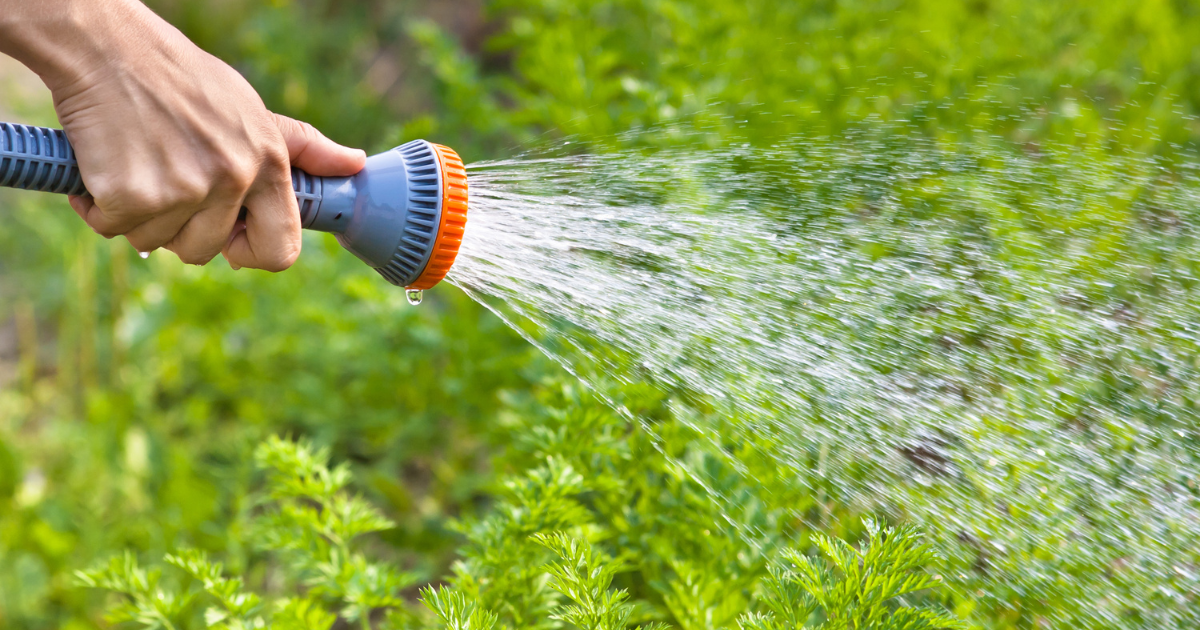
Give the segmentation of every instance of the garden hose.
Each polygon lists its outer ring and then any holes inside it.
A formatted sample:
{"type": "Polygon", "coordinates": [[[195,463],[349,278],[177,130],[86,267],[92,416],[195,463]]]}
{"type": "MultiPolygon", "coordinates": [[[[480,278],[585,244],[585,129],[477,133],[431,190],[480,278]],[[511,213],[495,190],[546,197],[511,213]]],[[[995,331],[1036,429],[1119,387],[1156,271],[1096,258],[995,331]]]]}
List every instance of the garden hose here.
{"type": "MultiPolygon", "coordinates": [[[[303,228],[335,234],[340,244],[395,285],[418,291],[432,287],[443,279],[455,261],[465,231],[468,200],[467,175],[462,161],[453,149],[418,139],[366,159],[366,167],[351,177],[316,177],[293,167],[291,174],[303,228]]],[[[72,195],[88,195],[73,152],[63,130],[0,122],[0,186],[72,195]]]]}

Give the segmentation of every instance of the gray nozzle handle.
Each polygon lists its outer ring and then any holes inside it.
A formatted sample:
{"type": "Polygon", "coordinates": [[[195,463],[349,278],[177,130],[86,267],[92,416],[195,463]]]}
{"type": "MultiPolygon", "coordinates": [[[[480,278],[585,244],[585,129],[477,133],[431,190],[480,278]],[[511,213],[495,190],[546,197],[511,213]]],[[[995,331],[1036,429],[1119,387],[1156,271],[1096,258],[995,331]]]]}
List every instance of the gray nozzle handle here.
{"type": "MultiPolygon", "coordinates": [[[[80,174],[73,149],[62,130],[28,125],[0,122],[0,186],[36,191],[75,195],[88,195],[80,174]]],[[[317,177],[292,167],[292,181],[299,207],[303,228],[336,233],[344,233],[352,212],[355,195],[353,177],[317,177]]]]}

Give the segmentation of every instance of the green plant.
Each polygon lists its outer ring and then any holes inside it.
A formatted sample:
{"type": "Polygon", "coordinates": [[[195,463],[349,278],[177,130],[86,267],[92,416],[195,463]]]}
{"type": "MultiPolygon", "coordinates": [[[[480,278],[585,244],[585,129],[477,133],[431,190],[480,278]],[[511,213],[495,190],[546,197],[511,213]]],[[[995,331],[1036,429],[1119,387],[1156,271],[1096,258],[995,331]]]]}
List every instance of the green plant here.
{"type": "MultiPolygon", "coordinates": [[[[650,592],[613,587],[616,576],[645,570],[627,548],[614,556],[587,538],[604,539],[597,515],[578,501],[585,491],[584,479],[561,459],[548,458],[544,466],[509,483],[510,499],[469,529],[470,544],[448,587],[422,589],[423,604],[434,616],[422,615],[402,594],[417,578],[368,557],[355,541],[393,526],[363,499],[346,492],[352,476],[345,466],[329,467],[328,451],[273,437],[257,448],[256,462],[267,474],[263,505],[250,518],[246,541],[267,553],[286,586],[257,592],[199,550],[185,549],[166,555],[165,562],[178,573],[167,580],[159,569],[142,569],[129,553],[77,575],[81,585],[115,592],[124,599],[109,611],[110,622],[134,624],[151,630],[202,627],[236,630],[260,628],[329,628],[339,619],[362,628],[442,625],[457,630],[489,630],[493,628],[578,628],[582,630],[666,629],[670,613],[650,592]]],[[[886,529],[868,520],[869,539],[861,552],[840,540],[818,536],[815,541],[841,574],[792,549],[783,555],[793,563],[752,577],[764,594],[754,603],[743,599],[739,627],[772,630],[805,627],[818,609],[828,618],[821,629],[897,628],[916,630],[961,627],[954,620],[929,610],[891,606],[891,600],[938,586],[938,580],[923,572],[939,558],[910,528],[886,529]]]]}
{"type": "Polygon", "coordinates": [[[902,605],[906,596],[940,586],[943,578],[924,572],[925,568],[939,563],[938,554],[910,527],[886,528],[868,518],[865,522],[868,539],[860,550],[841,540],[818,534],[813,537],[824,558],[813,558],[793,550],[784,552],[790,564],[773,565],[766,586],[769,594],[765,601],[771,612],[747,615],[739,624],[743,630],[782,630],[801,627],[818,612],[826,620],[816,627],[820,630],[925,630],[966,628],[960,621],[936,610],[902,605]]]}
{"type": "Polygon", "coordinates": [[[210,604],[202,613],[205,627],[227,630],[248,630],[254,628],[327,628],[339,618],[370,629],[372,612],[404,609],[399,593],[415,582],[415,577],[386,564],[370,561],[355,545],[356,538],[395,526],[366,501],[345,491],[352,475],[346,466],[328,467],[328,450],[315,449],[303,444],[271,438],[257,449],[256,461],[268,474],[264,506],[250,521],[250,541],[255,547],[275,556],[286,571],[284,579],[303,595],[265,598],[247,590],[241,577],[227,577],[223,564],[211,562],[204,552],[188,548],[165,556],[166,563],[180,570],[185,579],[165,587],[158,570],[142,570],[130,554],[78,575],[81,584],[122,593],[128,601],[110,611],[111,622],[133,622],[152,629],[189,627],[195,624],[193,603],[204,598],[210,604]]]}

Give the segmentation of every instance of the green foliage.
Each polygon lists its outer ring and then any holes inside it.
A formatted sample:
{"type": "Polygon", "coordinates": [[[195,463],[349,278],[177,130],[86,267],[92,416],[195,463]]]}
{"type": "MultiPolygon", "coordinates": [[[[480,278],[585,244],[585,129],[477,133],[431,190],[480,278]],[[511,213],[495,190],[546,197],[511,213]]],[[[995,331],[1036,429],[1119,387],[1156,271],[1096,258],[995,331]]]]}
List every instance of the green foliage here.
{"type": "MultiPolygon", "coordinates": [[[[168,554],[165,559],[167,563],[180,569],[199,583],[201,589],[216,601],[217,607],[208,608],[205,613],[206,624],[210,627],[234,629],[261,627],[264,623],[258,614],[261,610],[261,598],[254,594],[244,592],[244,586],[241,579],[224,577],[222,564],[210,562],[205,553],[195,550],[183,550],[177,554],[168,554]]],[[[96,585],[85,581],[90,586],[96,585]]]]}
{"type": "MultiPolygon", "coordinates": [[[[356,538],[391,526],[370,504],[344,490],[353,479],[347,467],[328,467],[328,451],[273,437],[257,448],[256,462],[268,472],[264,511],[253,516],[247,541],[276,555],[293,592],[260,594],[247,590],[243,577],[231,577],[221,563],[211,562],[206,553],[189,548],[166,556],[165,562],[180,571],[182,579],[167,583],[158,570],[142,570],[130,553],[77,575],[81,584],[118,593],[125,598],[109,612],[109,621],[151,629],[200,627],[197,603],[203,601],[202,627],[230,630],[265,628],[329,628],[339,619],[364,628],[375,627],[372,612],[391,611],[381,627],[422,626],[469,630],[540,627],[588,630],[665,630],[672,615],[667,593],[673,593],[678,606],[689,594],[678,585],[645,589],[613,588],[616,577],[645,571],[645,565],[627,548],[612,556],[613,538],[603,536],[605,513],[585,508],[578,499],[586,493],[584,479],[560,459],[547,457],[544,467],[508,482],[509,501],[468,529],[471,542],[448,587],[421,589],[423,604],[435,617],[423,617],[399,594],[416,580],[372,561],[351,545],[356,538]]],[[[738,599],[738,627],[771,630],[812,627],[826,630],[872,628],[915,630],[964,627],[955,620],[928,609],[891,605],[892,601],[939,585],[940,580],[924,572],[941,560],[910,528],[884,528],[867,520],[868,539],[861,552],[841,540],[818,535],[813,540],[831,562],[831,568],[791,549],[767,572],[742,577],[711,574],[724,590],[743,582],[764,594],[754,602],[738,599]],[[822,626],[808,626],[810,616],[820,609],[828,620],[822,626]]],[[[682,574],[674,579],[685,583],[694,577],[682,574]]],[[[722,607],[707,608],[709,618],[722,607]]]]}
{"type": "MultiPolygon", "coordinates": [[[[524,437],[501,463],[515,471],[493,511],[482,519],[462,525],[468,539],[443,598],[453,592],[495,614],[499,627],[644,627],[720,628],[773,619],[791,628],[807,627],[820,601],[844,617],[874,619],[882,615],[898,623],[911,618],[950,623],[933,611],[893,603],[904,597],[928,602],[926,590],[941,583],[924,571],[940,565],[940,558],[910,528],[887,529],[866,521],[867,540],[861,553],[849,548],[864,564],[803,591],[794,563],[805,557],[784,544],[796,534],[791,516],[805,505],[783,480],[742,475],[713,458],[708,444],[682,427],[656,426],[666,432],[655,437],[570,387],[561,387],[530,405],[529,414],[506,419],[524,437]],[[703,462],[720,487],[702,487],[679,465],[681,460],[703,462]]],[[[628,391],[630,403],[654,416],[661,401],[645,392],[628,391]]],[[[816,537],[824,545],[846,544],[816,537]]]]}
{"type": "Polygon", "coordinates": [[[303,261],[290,274],[235,273],[218,265],[193,270],[157,254],[144,262],[123,242],[97,240],[60,198],[6,192],[0,208],[7,229],[0,230],[0,626],[18,628],[86,627],[99,623],[102,600],[73,586],[73,572],[128,548],[154,559],[185,545],[221,556],[229,566],[258,565],[258,551],[227,536],[230,526],[253,508],[254,446],[271,434],[305,435],[354,467],[360,480],[354,490],[372,498],[398,526],[381,534],[389,559],[426,576],[442,574],[453,559],[458,536],[446,527],[447,514],[468,515],[487,506],[488,466],[502,389],[525,389],[546,370],[536,352],[466,297],[449,289],[430,296],[418,310],[330,240],[307,237],[303,261]],[[22,341],[10,349],[10,335],[22,341]]]}
{"type": "MultiPolygon", "coordinates": [[[[491,43],[512,56],[511,72],[477,77],[468,69],[437,73],[453,92],[486,90],[495,101],[514,103],[506,117],[518,126],[531,126],[605,145],[618,141],[614,134],[668,124],[701,129],[715,142],[730,137],[766,142],[797,133],[828,134],[863,121],[909,121],[933,137],[959,141],[997,136],[1020,144],[1052,141],[1155,152],[1199,139],[1200,87],[1194,34],[1200,27],[1200,11],[1192,3],[1125,0],[1050,3],[1025,0],[985,0],[958,3],[884,0],[803,2],[680,0],[505,0],[495,3],[506,27],[491,43]]],[[[669,130],[636,136],[661,142],[681,141],[669,130]]]]}
{"type": "Polygon", "coordinates": [[[394,524],[382,516],[363,498],[346,494],[345,489],[352,477],[345,465],[331,469],[327,466],[328,450],[313,450],[273,437],[259,447],[255,455],[259,466],[270,471],[268,495],[274,506],[258,518],[252,535],[256,546],[283,554],[290,578],[303,584],[309,596],[341,602],[340,616],[350,622],[366,621],[374,609],[400,607],[403,603],[396,594],[416,581],[415,577],[389,566],[370,562],[362,553],[351,548],[352,542],[360,536],[392,528],[394,524]]]}
{"type": "MultiPolygon", "coordinates": [[[[773,452],[794,446],[821,471],[821,451],[734,432],[715,445],[688,429],[691,419],[646,386],[628,385],[604,391],[646,422],[622,419],[463,294],[441,286],[416,310],[328,238],[309,235],[298,267],[279,276],[183,266],[161,255],[142,262],[122,243],[105,244],[84,228],[61,199],[6,192],[0,205],[0,514],[0,627],[26,629],[105,627],[106,589],[120,594],[110,620],[146,627],[449,627],[466,629],[599,627],[764,628],[836,627],[870,618],[910,628],[947,626],[936,603],[989,628],[1140,627],[1160,602],[1187,607],[1194,580],[1172,524],[1129,523],[1116,504],[1091,520],[1102,541],[1141,537],[1161,545],[1161,582],[1132,584],[1119,549],[1081,543],[1068,507],[1103,503],[1081,486],[1030,492],[1024,500],[997,506],[996,486],[1031,487],[1045,463],[1033,457],[998,458],[965,478],[988,508],[927,522],[947,558],[939,573],[957,588],[916,590],[932,578],[908,562],[933,562],[909,529],[867,528],[863,547],[845,546],[865,534],[853,496],[826,474],[806,486],[780,473],[773,452]],[[1020,518],[1044,526],[1013,528],[1009,538],[983,538],[1020,518]],[[134,559],[166,559],[162,569],[141,569],[134,559]],[[270,437],[300,435],[311,449],[270,437]]],[[[907,124],[943,142],[1002,140],[1033,149],[1047,143],[1068,143],[1089,154],[1194,150],[1200,129],[1199,10],[1188,2],[1116,0],[1047,3],[1035,0],[923,1],[632,0],[447,2],[368,0],[153,0],[150,5],[249,77],[271,108],[310,121],[338,140],[379,150],[419,135],[455,146],[468,161],[505,157],[542,138],[568,137],[594,151],[617,143],[769,143],[796,133],[822,135],[882,120],[907,124]]],[[[994,309],[955,292],[916,320],[921,342],[895,349],[908,364],[937,367],[941,338],[968,340],[965,369],[1013,375],[1012,414],[1050,413],[1100,441],[1139,478],[1195,486],[1182,470],[1140,470],[1125,420],[1194,425],[1195,346],[1187,288],[1194,284],[1188,218],[1138,213],[1116,198],[1080,217],[1015,211],[1021,200],[996,200],[997,222],[966,215],[946,247],[965,256],[983,242],[1022,269],[1019,284],[1032,291],[1079,277],[1077,304],[1178,317],[1140,324],[1136,343],[1071,322],[1066,309],[1021,315],[1016,291],[994,309]],[[1069,335],[1108,335],[1113,351],[1090,365],[1063,366],[1057,332],[1078,325],[1069,335]],[[1114,216],[1156,230],[1112,232],[1114,216]]],[[[27,121],[54,124],[48,105],[7,90],[4,105],[27,121]]],[[[967,176],[910,190],[914,208],[950,189],[983,190],[967,176]]],[[[997,418],[987,419],[1015,445],[1047,446],[997,418]]],[[[1052,183],[1016,191],[1019,198],[1061,195],[1052,183]]],[[[773,185],[787,185],[787,163],[763,166],[773,185]]],[[[781,222],[798,222],[803,209],[780,208],[781,222]]],[[[908,245],[874,239],[883,256],[908,245]]],[[[873,224],[886,237],[889,216],[873,224]]]]}
{"type": "Polygon", "coordinates": [[[548,614],[560,602],[557,593],[547,585],[543,569],[546,554],[530,537],[538,533],[587,524],[592,517],[576,498],[585,491],[583,477],[568,464],[558,459],[550,459],[542,466],[523,476],[505,483],[506,500],[485,518],[464,528],[471,545],[464,551],[462,559],[454,565],[451,584],[489,610],[495,611],[506,626],[517,628],[556,628],[548,614]]]}
{"type": "Polygon", "coordinates": [[[792,566],[773,568],[767,581],[769,595],[766,601],[771,613],[747,615],[739,624],[742,629],[777,630],[800,627],[818,610],[826,620],[816,628],[831,630],[868,628],[918,630],[966,628],[960,621],[932,609],[893,605],[894,600],[902,601],[905,596],[939,586],[942,580],[940,575],[930,575],[923,570],[940,562],[938,555],[909,527],[885,528],[869,519],[864,523],[869,536],[861,552],[844,541],[819,534],[814,534],[814,542],[825,558],[816,560],[795,550],[786,550],[785,554],[792,566]]]}
{"type": "Polygon", "coordinates": [[[442,625],[449,630],[491,630],[497,625],[497,616],[487,611],[477,602],[470,599],[463,593],[442,588],[437,589],[427,588],[422,591],[424,604],[435,614],[442,625]]]}
{"type": "MultiPolygon", "coordinates": [[[[610,589],[614,575],[627,567],[606,556],[586,541],[561,532],[550,534],[538,534],[533,537],[538,543],[554,552],[560,559],[550,564],[550,587],[575,603],[565,606],[554,618],[584,630],[622,630],[630,626],[630,620],[635,608],[628,601],[628,591],[610,589]]],[[[645,630],[661,630],[668,627],[660,622],[641,627],[645,630]]]]}
{"type": "Polygon", "coordinates": [[[163,587],[160,572],[142,570],[130,554],[94,569],[77,574],[82,585],[122,593],[128,601],[115,608],[108,617],[115,623],[131,622],[149,629],[194,627],[196,623],[191,604],[202,596],[213,603],[203,611],[203,627],[225,630],[249,630],[259,628],[329,628],[339,619],[371,628],[371,614],[381,610],[403,610],[406,605],[399,592],[416,582],[414,576],[368,559],[354,544],[359,537],[394,527],[369,502],[345,491],[352,477],[347,466],[328,467],[329,450],[313,448],[307,445],[271,437],[258,448],[254,456],[258,466],[268,472],[263,509],[254,515],[248,528],[250,543],[278,557],[287,581],[303,591],[300,595],[265,598],[247,590],[242,577],[228,577],[224,565],[209,560],[206,553],[190,548],[166,555],[165,562],[181,571],[192,583],[186,586],[163,587]]]}
{"type": "Polygon", "coordinates": [[[134,557],[127,551],[124,556],[112,559],[108,564],[89,571],[83,571],[78,574],[79,581],[88,587],[105,589],[124,595],[128,600],[110,611],[108,618],[114,623],[130,622],[138,624],[150,630],[173,629],[177,627],[176,620],[187,612],[194,597],[192,593],[180,594],[160,587],[161,572],[155,570],[148,571],[139,567],[134,557]]]}

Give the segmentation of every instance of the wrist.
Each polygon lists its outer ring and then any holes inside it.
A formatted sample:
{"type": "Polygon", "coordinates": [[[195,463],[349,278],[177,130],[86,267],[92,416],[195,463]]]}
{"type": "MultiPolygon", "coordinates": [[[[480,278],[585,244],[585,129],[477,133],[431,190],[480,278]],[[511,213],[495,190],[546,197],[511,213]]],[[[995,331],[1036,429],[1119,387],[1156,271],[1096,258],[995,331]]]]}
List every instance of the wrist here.
{"type": "Polygon", "coordinates": [[[0,0],[0,51],[13,57],[37,73],[53,92],[99,79],[106,69],[110,69],[145,50],[152,37],[151,20],[159,20],[150,10],[136,0],[54,0],[35,2],[24,0],[0,0]]]}

